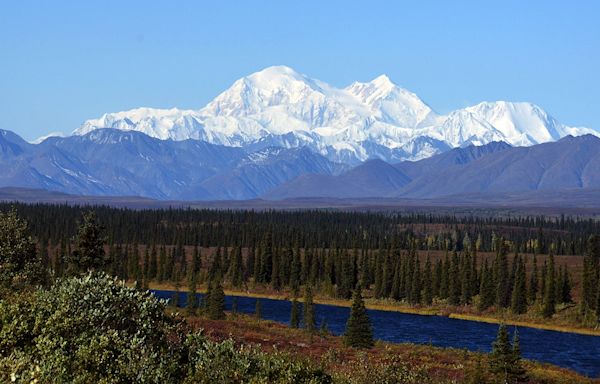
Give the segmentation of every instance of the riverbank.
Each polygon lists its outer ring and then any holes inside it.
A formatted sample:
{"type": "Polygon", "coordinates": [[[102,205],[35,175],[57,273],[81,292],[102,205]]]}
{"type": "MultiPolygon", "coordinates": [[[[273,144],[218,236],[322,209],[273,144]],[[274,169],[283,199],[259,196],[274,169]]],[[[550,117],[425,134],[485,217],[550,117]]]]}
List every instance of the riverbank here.
{"type": "MultiPolygon", "coordinates": [[[[364,303],[368,309],[419,315],[430,316],[441,316],[455,319],[497,324],[502,323],[513,326],[526,327],[545,330],[594,336],[600,336],[600,329],[586,328],[569,324],[557,324],[537,322],[531,319],[516,318],[508,312],[496,313],[477,314],[465,311],[466,307],[458,307],[463,311],[455,311],[452,307],[439,305],[428,307],[415,307],[387,300],[386,301],[367,298],[364,303]]],[[[225,295],[262,299],[283,300],[288,301],[292,299],[291,294],[284,292],[279,293],[269,292],[258,292],[229,289],[225,289],[225,295]]],[[[314,303],[344,307],[351,307],[351,301],[330,298],[315,294],[314,303]]],[[[173,284],[162,284],[150,284],[150,289],[165,290],[177,290],[173,284]]],[[[297,299],[302,302],[302,296],[297,299]]],[[[199,290],[200,294],[204,291],[199,290]]]]}
{"type": "MultiPolygon", "coordinates": [[[[289,352],[301,358],[307,358],[324,367],[328,373],[339,379],[338,382],[369,383],[376,382],[376,375],[392,375],[401,372],[408,377],[415,378],[413,382],[446,383],[471,383],[475,376],[488,382],[495,382],[487,370],[488,364],[488,354],[455,349],[413,344],[396,344],[378,341],[373,349],[365,350],[357,350],[344,346],[341,337],[324,334],[311,335],[300,329],[293,329],[278,323],[266,320],[258,320],[253,316],[239,314],[234,316],[229,314],[226,320],[215,321],[198,316],[190,316],[186,317],[189,324],[196,329],[203,329],[207,336],[216,341],[232,339],[239,345],[257,345],[266,352],[289,352]],[[347,381],[343,378],[353,378],[347,381]]],[[[570,370],[553,365],[530,361],[523,361],[529,377],[528,383],[598,383],[598,380],[589,379],[570,370]]]]}

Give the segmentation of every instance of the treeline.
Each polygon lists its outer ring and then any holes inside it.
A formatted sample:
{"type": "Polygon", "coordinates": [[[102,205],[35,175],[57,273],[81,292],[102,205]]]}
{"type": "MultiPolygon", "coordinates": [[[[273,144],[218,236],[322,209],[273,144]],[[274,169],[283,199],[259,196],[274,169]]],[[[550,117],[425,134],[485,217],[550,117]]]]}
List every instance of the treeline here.
{"type": "MultiPolygon", "coordinates": [[[[142,247],[136,244],[113,244],[109,246],[104,263],[104,270],[123,279],[135,281],[140,288],[147,288],[154,283],[172,283],[196,291],[196,285],[223,282],[234,288],[245,288],[260,285],[277,291],[286,290],[297,293],[303,285],[313,287],[320,293],[341,299],[349,299],[357,286],[367,288],[375,298],[406,302],[412,305],[430,305],[437,301],[453,305],[475,305],[481,312],[491,307],[510,309],[514,314],[523,314],[530,310],[538,310],[547,318],[555,313],[557,305],[573,303],[572,290],[574,278],[566,265],[558,266],[552,253],[539,261],[536,255],[525,256],[510,250],[511,243],[503,238],[496,238],[495,257],[481,257],[474,240],[464,245],[462,250],[446,250],[443,257],[434,260],[428,256],[419,256],[414,242],[405,250],[399,244],[378,250],[330,248],[301,249],[298,245],[291,247],[275,247],[271,232],[267,232],[258,246],[247,249],[240,247],[217,247],[209,252],[206,248],[156,245],[142,247]]],[[[582,313],[600,318],[600,262],[600,236],[591,236],[588,240],[582,283],[582,313]]],[[[61,242],[52,256],[44,256],[53,266],[55,274],[60,275],[73,268],[68,261],[73,259],[69,243],[61,242]]]]}
{"type": "MultiPolygon", "coordinates": [[[[100,206],[94,208],[100,224],[105,227],[108,242],[116,244],[160,244],[176,246],[225,247],[236,247],[250,248],[258,246],[267,231],[272,234],[273,244],[277,247],[287,247],[298,246],[303,249],[320,248],[339,248],[350,249],[355,247],[367,249],[389,248],[395,242],[405,249],[414,246],[418,250],[435,250],[456,249],[460,251],[473,240],[479,251],[494,251],[498,238],[502,237],[511,242],[511,248],[521,253],[569,255],[584,255],[587,248],[587,240],[590,235],[600,233],[600,221],[570,217],[517,217],[489,218],[473,216],[457,216],[416,213],[380,213],[315,210],[289,211],[240,211],[181,209],[177,208],[137,210],[100,206]]],[[[82,216],[89,207],[43,204],[0,203],[0,211],[6,212],[12,207],[30,223],[31,229],[36,238],[55,245],[73,238],[82,216]]]]}
{"type": "Polygon", "coordinates": [[[135,211],[98,206],[93,216],[84,215],[84,209],[78,207],[43,205],[17,205],[15,210],[29,221],[38,241],[42,265],[58,276],[69,273],[90,258],[80,252],[81,230],[102,233],[103,238],[95,247],[106,247],[101,265],[88,266],[137,283],[140,288],[148,288],[151,283],[204,284],[211,282],[227,283],[234,288],[246,287],[250,284],[266,286],[274,290],[288,289],[295,293],[303,286],[313,286],[319,293],[348,300],[357,286],[365,287],[376,298],[407,302],[412,305],[428,305],[439,302],[455,305],[476,305],[481,312],[491,307],[510,309],[513,313],[521,314],[534,309],[549,318],[556,312],[556,305],[572,303],[573,277],[565,265],[556,266],[553,245],[540,266],[536,255],[522,256],[522,245],[532,242],[558,244],[560,233],[585,244],[581,252],[585,257],[582,285],[581,312],[586,323],[595,322],[600,316],[600,248],[598,235],[584,237],[583,228],[594,228],[594,222],[563,218],[559,220],[518,218],[512,219],[455,218],[414,215],[309,211],[281,212],[162,210],[135,211]],[[511,223],[513,230],[537,233],[537,240],[523,237],[512,238],[499,235],[511,223]],[[445,256],[434,259],[419,257],[419,250],[441,250],[445,256]],[[486,250],[494,253],[493,259],[479,255],[486,250]],[[540,224],[537,229],[525,227],[527,222],[540,224]],[[544,235],[545,231],[557,231],[555,237],[544,235]],[[428,230],[430,224],[437,229],[435,234],[428,230]],[[476,227],[483,231],[469,234],[476,227]]]}

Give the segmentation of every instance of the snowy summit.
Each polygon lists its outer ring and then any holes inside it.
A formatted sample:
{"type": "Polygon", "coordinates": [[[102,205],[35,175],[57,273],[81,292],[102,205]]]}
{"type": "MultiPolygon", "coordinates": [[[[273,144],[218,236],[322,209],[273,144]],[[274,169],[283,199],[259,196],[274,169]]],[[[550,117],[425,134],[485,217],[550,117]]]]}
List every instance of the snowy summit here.
{"type": "Polygon", "coordinates": [[[561,124],[536,105],[523,102],[485,102],[440,116],[415,94],[394,84],[385,74],[365,83],[355,82],[345,88],[341,89],[299,73],[287,66],[273,66],[240,79],[200,110],[138,108],[124,112],[108,113],[97,119],[88,120],[73,133],[80,136],[99,128],[110,128],[139,131],[156,138],[179,140],[192,138],[227,146],[261,148],[279,146],[288,148],[306,146],[334,161],[353,164],[372,158],[394,161],[425,158],[453,147],[461,147],[472,144],[481,145],[496,141],[503,141],[516,146],[526,146],[557,140],[567,135],[600,134],[593,129],[569,127],[561,124]]]}

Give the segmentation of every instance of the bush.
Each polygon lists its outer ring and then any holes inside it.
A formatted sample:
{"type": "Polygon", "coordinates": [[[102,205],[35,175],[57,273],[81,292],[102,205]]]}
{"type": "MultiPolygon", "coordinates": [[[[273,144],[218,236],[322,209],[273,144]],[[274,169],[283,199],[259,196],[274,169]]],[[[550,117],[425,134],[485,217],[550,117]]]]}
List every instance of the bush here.
{"type": "Polygon", "coordinates": [[[189,335],[186,345],[189,353],[189,369],[185,383],[193,384],[232,383],[324,383],[332,383],[332,378],[321,369],[314,367],[309,363],[279,352],[267,354],[253,347],[238,347],[230,340],[219,343],[207,341],[201,334],[189,335]]]}
{"type": "Polygon", "coordinates": [[[146,293],[127,287],[105,274],[89,274],[83,277],[60,280],[49,290],[38,290],[33,293],[16,296],[9,301],[0,303],[0,381],[28,382],[33,379],[43,382],[104,383],[137,382],[160,383],[177,381],[181,374],[178,366],[184,339],[180,321],[165,313],[165,303],[146,293]]]}

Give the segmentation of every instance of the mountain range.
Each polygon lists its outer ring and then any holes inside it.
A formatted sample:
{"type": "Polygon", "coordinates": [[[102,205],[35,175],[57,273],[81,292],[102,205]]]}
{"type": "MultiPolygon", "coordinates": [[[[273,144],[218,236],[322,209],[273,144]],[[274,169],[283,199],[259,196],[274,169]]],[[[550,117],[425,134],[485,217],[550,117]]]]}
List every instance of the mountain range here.
{"type": "Polygon", "coordinates": [[[379,159],[369,160],[355,167],[334,162],[306,147],[294,148],[271,147],[249,151],[241,148],[218,145],[192,139],[178,141],[157,139],[140,132],[111,129],[98,129],[84,135],[61,138],[49,138],[38,144],[29,143],[10,131],[0,131],[0,187],[35,188],[81,195],[114,196],[139,196],[165,200],[211,200],[280,199],[315,197],[344,198],[395,198],[428,199],[452,196],[499,194],[515,192],[585,190],[600,189],[600,138],[590,135],[576,137],[568,136],[557,141],[525,147],[513,147],[503,142],[492,142],[485,145],[456,148],[425,159],[391,164],[379,159]]]}
{"type": "Polygon", "coordinates": [[[200,110],[140,108],[124,112],[108,113],[99,118],[86,121],[68,137],[48,136],[30,143],[10,131],[0,131],[0,187],[31,188],[87,196],[135,196],[163,200],[237,200],[258,199],[337,198],[437,199],[452,196],[504,196],[511,193],[529,193],[533,191],[585,191],[600,188],[600,133],[590,128],[572,127],[560,123],[536,105],[529,103],[485,102],[443,115],[436,113],[415,94],[396,85],[385,74],[367,83],[355,82],[342,89],[298,73],[287,66],[267,68],[240,79],[200,110]]]}
{"type": "Polygon", "coordinates": [[[600,134],[593,129],[567,126],[560,123],[538,106],[523,102],[484,102],[443,115],[437,113],[415,94],[395,84],[384,74],[368,82],[355,82],[344,88],[338,88],[319,80],[311,78],[285,66],[274,66],[241,78],[201,109],[193,110],[140,108],[127,111],[105,114],[99,118],[86,121],[74,131],[74,135],[83,135],[99,128],[110,128],[139,131],[156,138],[179,140],[195,139],[218,145],[256,149],[271,147],[295,148],[304,146],[334,162],[355,165],[370,159],[378,158],[388,162],[423,159],[456,147],[487,144],[493,141],[503,141],[514,146],[527,146],[555,140],[568,135],[600,134]]]}

